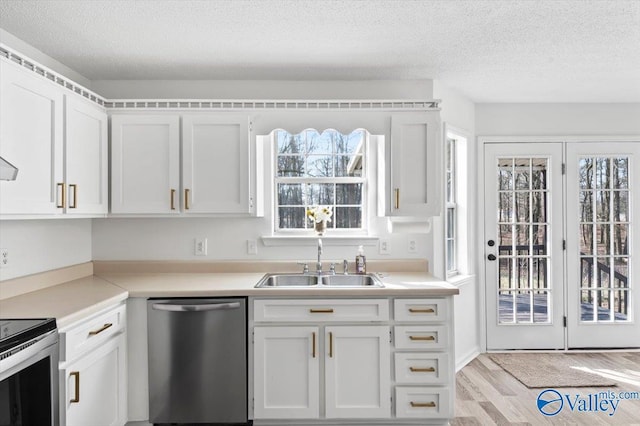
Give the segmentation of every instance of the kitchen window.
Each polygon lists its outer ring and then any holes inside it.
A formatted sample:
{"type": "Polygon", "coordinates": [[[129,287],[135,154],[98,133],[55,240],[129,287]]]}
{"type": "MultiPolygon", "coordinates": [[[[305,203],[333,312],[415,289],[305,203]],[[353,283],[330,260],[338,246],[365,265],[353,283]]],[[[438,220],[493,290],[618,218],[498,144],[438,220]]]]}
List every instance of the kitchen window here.
{"type": "Polygon", "coordinates": [[[447,275],[453,275],[457,274],[457,249],[458,241],[456,237],[457,233],[457,226],[456,181],[456,140],[448,136],[445,141],[445,211],[445,245],[446,267],[447,275]]]}
{"type": "Polygon", "coordinates": [[[274,131],[276,153],[275,158],[275,232],[311,231],[314,225],[307,217],[307,210],[314,206],[329,206],[332,210],[332,219],[327,224],[328,233],[337,233],[349,231],[364,231],[366,227],[367,181],[366,170],[368,133],[363,130],[356,130],[347,135],[334,130],[326,130],[321,133],[311,128],[296,134],[292,134],[284,130],[274,131]]]}

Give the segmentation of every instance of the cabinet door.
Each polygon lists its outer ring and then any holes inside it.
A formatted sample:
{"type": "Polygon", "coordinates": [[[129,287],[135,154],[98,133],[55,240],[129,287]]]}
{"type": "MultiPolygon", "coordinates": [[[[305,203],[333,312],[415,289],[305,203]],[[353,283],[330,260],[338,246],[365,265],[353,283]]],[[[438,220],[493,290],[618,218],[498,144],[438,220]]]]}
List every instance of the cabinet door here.
{"type": "Polygon", "coordinates": [[[440,179],[441,162],[440,157],[440,146],[441,142],[439,112],[423,112],[402,114],[392,116],[391,125],[391,182],[388,188],[389,214],[393,216],[401,216],[418,217],[439,215],[441,194],[440,179]]]}
{"type": "Polygon", "coordinates": [[[73,362],[61,371],[61,385],[60,400],[62,425],[71,426],[107,426],[124,425],[126,421],[126,368],[125,363],[126,357],[125,338],[122,334],[73,362]]]}
{"type": "Polygon", "coordinates": [[[325,392],[326,418],[390,418],[390,328],[386,326],[336,326],[325,328],[325,392]]]}
{"type": "Polygon", "coordinates": [[[62,213],[61,197],[63,184],[63,99],[62,88],[30,71],[22,69],[17,65],[0,60],[0,156],[19,169],[16,181],[0,181],[0,192],[2,196],[0,207],[0,214],[49,214],[62,213]]]}
{"type": "Polygon", "coordinates": [[[111,119],[111,212],[126,214],[179,214],[179,195],[179,117],[172,115],[135,115],[114,115],[111,119]]]}
{"type": "Polygon", "coordinates": [[[108,207],[107,157],[108,153],[107,128],[107,116],[105,111],[90,102],[71,96],[65,96],[65,112],[66,124],[65,147],[67,196],[66,209],[67,214],[103,215],[107,213],[108,207]]]}
{"type": "Polygon", "coordinates": [[[254,419],[313,419],[319,417],[319,341],[319,327],[254,327],[254,419]]]}
{"type": "Polygon", "coordinates": [[[251,209],[250,192],[250,178],[249,117],[245,115],[184,115],[183,120],[183,159],[182,168],[184,199],[183,207],[185,213],[208,213],[249,214],[251,209]]]}

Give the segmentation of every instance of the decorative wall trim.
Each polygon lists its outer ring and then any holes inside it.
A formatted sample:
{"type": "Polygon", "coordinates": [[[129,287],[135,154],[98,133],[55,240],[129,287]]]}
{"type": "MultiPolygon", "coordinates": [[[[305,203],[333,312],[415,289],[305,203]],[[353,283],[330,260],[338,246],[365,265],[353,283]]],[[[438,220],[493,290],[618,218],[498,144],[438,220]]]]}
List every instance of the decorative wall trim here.
{"type": "Polygon", "coordinates": [[[49,80],[93,102],[110,110],[225,110],[229,111],[250,110],[306,110],[310,111],[321,110],[326,111],[357,110],[387,110],[392,111],[415,110],[439,110],[440,100],[295,100],[227,100],[173,99],[123,99],[109,100],[89,90],[73,81],[0,43],[0,57],[17,64],[39,76],[49,80]]]}
{"type": "Polygon", "coordinates": [[[346,110],[428,110],[439,109],[440,100],[165,100],[109,100],[104,104],[108,108],[114,110],[135,110],[139,109],[166,110],[178,109],[183,110],[187,109],[208,110],[325,110],[329,111],[346,110]]]}
{"type": "Polygon", "coordinates": [[[4,58],[23,67],[37,75],[58,84],[63,87],[101,106],[105,106],[105,99],[102,97],[69,79],[38,63],[28,58],[9,48],[0,42],[0,57],[4,58]]]}

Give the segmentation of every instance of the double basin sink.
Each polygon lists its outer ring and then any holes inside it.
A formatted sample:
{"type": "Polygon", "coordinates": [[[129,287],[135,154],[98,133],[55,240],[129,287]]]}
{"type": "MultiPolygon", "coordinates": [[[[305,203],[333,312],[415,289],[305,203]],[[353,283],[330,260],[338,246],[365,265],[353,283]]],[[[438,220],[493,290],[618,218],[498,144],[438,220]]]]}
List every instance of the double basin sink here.
{"type": "Polygon", "coordinates": [[[284,287],[289,288],[293,287],[300,288],[383,288],[384,286],[378,277],[374,274],[325,274],[321,275],[313,274],[299,274],[292,273],[288,274],[266,274],[255,287],[258,288],[275,288],[284,287]]]}

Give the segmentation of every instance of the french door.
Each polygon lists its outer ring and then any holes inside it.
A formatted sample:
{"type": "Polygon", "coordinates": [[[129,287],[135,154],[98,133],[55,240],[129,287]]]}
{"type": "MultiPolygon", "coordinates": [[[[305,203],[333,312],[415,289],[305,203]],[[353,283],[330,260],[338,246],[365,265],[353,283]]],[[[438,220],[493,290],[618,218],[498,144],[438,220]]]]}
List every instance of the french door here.
{"type": "Polygon", "coordinates": [[[484,231],[484,246],[487,319],[487,349],[539,349],[640,347],[640,301],[633,282],[635,270],[640,268],[634,249],[640,247],[640,233],[635,228],[634,219],[640,218],[640,184],[634,183],[634,170],[640,170],[640,143],[529,142],[525,143],[486,143],[484,153],[485,224],[484,231]]]}

